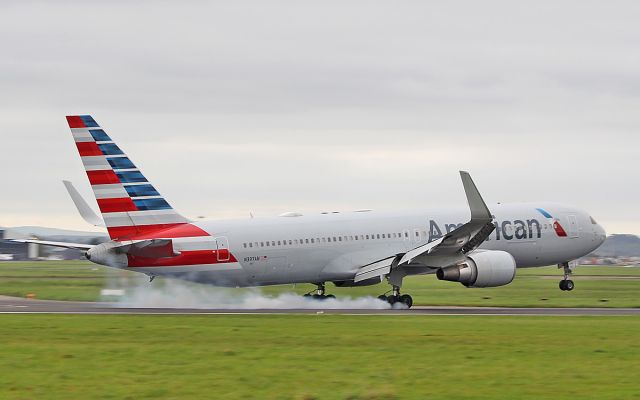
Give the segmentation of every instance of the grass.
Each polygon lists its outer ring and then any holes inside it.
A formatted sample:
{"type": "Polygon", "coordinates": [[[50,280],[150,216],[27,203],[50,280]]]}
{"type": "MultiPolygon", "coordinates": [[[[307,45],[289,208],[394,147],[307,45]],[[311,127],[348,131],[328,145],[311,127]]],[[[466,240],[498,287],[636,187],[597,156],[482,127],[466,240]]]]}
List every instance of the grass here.
{"type": "Polygon", "coordinates": [[[640,317],[549,317],[359,316],[316,315],[307,316],[267,315],[218,316],[2,315],[0,319],[1,354],[0,361],[0,398],[5,399],[298,399],[574,399],[640,399],[640,341],[640,317]]]}
{"type": "MultiPolygon", "coordinates": [[[[550,267],[518,270],[518,275],[512,284],[500,288],[468,289],[459,284],[437,281],[434,276],[413,276],[405,279],[402,292],[412,294],[416,305],[500,306],[531,307],[640,307],[640,268],[582,266],[577,268],[574,277],[576,288],[573,292],[563,292],[558,289],[558,282],[561,278],[561,272],[554,267],[550,267]]],[[[100,298],[100,290],[105,287],[126,287],[145,279],[138,274],[102,267],[86,262],[0,262],[0,294],[25,297],[30,293],[41,299],[96,301],[100,298]]],[[[358,288],[338,288],[328,285],[328,291],[339,296],[353,296],[378,295],[388,290],[390,286],[385,283],[374,286],[358,288]]],[[[270,295],[293,291],[303,294],[313,289],[313,285],[284,285],[262,288],[263,292],[270,295]]],[[[151,284],[161,285],[161,278],[151,284]]]]}

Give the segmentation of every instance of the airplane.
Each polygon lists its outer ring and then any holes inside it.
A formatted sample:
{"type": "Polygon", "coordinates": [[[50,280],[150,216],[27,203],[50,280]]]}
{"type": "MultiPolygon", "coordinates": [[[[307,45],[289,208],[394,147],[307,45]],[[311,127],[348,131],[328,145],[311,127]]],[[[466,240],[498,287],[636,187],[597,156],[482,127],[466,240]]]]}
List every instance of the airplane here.
{"type": "Polygon", "coordinates": [[[559,286],[562,291],[574,290],[571,261],[590,253],[601,245],[606,237],[605,230],[587,212],[574,207],[553,203],[522,203],[486,205],[469,173],[460,172],[469,208],[427,210],[415,212],[378,212],[370,210],[358,210],[351,212],[324,212],[312,216],[290,211],[277,217],[234,220],[192,221],[177,212],[147,179],[125,153],[89,114],[66,117],[102,216],[97,216],[69,181],[64,183],[82,217],[90,224],[107,228],[111,241],[95,245],[29,240],[24,241],[83,250],[89,260],[95,263],[145,274],[151,278],[162,276],[227,287],[248,287],[283,284],[310,283],[318,288],[304,296],[322,300],[336,296],[326,293],[326,282],[332,282],[338,287],[375,285],[387,280],[392,289],[378,298],[391,304],[400,303],[409,308],[413,305],[412,296],[401,293],[403,278],[410,275],[433,274],[440,280],[458,282],[469,288],[497,287],[512,283],[517,268],[538,267],[556,264],[565,271],[559,286]]]}

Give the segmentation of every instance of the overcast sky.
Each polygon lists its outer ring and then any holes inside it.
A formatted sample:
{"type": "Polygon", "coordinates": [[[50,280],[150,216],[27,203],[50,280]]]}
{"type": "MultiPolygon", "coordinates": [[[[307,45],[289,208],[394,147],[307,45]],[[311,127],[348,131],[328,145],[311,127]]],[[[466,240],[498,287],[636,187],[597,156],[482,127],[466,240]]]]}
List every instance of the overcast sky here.
{"type": "Polygon", "coordinates": [[[640,134],[640,4],[636,1],[314,1],[134,1],[4,1],[0,2],[0,226],[36,225],[87,230],[59,181],[69,178],[88,197],[90,188],[63,116],[71,114],[92,114],[177,210],[190,217],[220,218],[275,215],[288,211],[314,213],[327,210],[380,209],[412,209],[466,204],[457,170],[469,169],[487,202],[557,201],[585,208],[611,233],[640,233],[638,158],[640,134]]]}

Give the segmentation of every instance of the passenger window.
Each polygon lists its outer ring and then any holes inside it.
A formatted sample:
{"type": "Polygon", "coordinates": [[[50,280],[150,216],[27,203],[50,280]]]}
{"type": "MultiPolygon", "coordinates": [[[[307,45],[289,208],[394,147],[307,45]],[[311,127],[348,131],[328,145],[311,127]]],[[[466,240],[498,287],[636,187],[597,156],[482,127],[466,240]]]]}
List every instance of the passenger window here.
{"type": "Polygon", "coordinates": [[[377,239],[380,239],[380,234],[377,234],[377,239]]]}
{"type": "Polygon", "coordinates": [[[305,243],[308,244],[309,244],[309,239],[305,239],[305,243]]]}
{"type": "Polygon", "coordinates": [[[253,247],[252,243],[249,243],[249,247],[252,248],[253,247]]]}
{"type": "Polygon", "coordinates": [[[333,242],[336,242],[337,241],[336,237],[333,237],[333,242]]]}
{"type": "Polygon", "coordinates": [[[366,239],[369,240],[369,235],[366,235],[366,239]]]}
{"type": "Polygon", "coordinates": [[[341,242],[342,241],[342,237],[338,237],[339,241],[341,242]]]}
{"type": "Polygon", "coordinates": [[[268,247],[269,247],[269,243],[267,240],[266,245],[268,247]]]}
{"type": "Polygon", "coordinates": [[[264,242],[260,242],[260,247],[264,247],[264,242]]]}
{"type": "Polygon", "coordinates": [[[245,243],[243,243],[243,247],[246,248],[247,248],[247,244],[245,243]]]}
{"type": "Polygon", "coordinates": [[[279,239],[278,244],[278,246],[281,246],[281,242],[279,239]]]}

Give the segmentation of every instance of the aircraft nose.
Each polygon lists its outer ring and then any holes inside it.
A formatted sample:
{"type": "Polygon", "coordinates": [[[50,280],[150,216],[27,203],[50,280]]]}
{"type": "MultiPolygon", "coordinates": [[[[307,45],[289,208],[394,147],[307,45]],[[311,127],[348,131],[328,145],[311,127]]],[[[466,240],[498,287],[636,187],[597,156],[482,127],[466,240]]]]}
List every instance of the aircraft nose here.
{"type": "Polygon", "coordinates": [[[599,224],[598,223],[595,232],[595,234],[597,237],[598,242],[601,244],[606,240],[606,232],[604,228],[599,224]]]}

